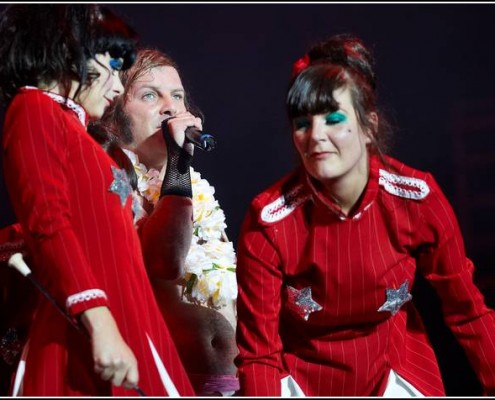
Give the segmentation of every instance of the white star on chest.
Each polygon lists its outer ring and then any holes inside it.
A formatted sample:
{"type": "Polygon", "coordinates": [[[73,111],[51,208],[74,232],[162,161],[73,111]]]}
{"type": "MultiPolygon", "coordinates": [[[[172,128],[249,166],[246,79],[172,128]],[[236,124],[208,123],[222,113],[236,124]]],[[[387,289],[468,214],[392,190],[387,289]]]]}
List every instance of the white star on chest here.
{"type": "Polygon", "coordinates": [[[393,316],[397,313],[402,306],[404,304],[412,299],[412,295],[408,292],[408,280],[406,279],[402,285],[397,289],[386,289],[386,296],[387,298],[384,304],[377,310],[378,312],[389,311],[393,316]]]}
{"type": "Polygon", "coordinates": [[[321,306],[316,302],[312,299],[311,288],[309,286],[299,290],[291,286],[287,286],[288,294],[288,304],[290,308],[307,321],[309,317],[310,313],[322,310],[322,306],[321,306]]]}
{"type": "Polygon", "coordinates": [[[109,188],[109,191],[117,194],[120,198],[121,205],[125,206],[127,199],[132,193],[132,188],[129,181],[128,177],[125,171],[111,166],[112,172],[114,179],[109,188]]]}

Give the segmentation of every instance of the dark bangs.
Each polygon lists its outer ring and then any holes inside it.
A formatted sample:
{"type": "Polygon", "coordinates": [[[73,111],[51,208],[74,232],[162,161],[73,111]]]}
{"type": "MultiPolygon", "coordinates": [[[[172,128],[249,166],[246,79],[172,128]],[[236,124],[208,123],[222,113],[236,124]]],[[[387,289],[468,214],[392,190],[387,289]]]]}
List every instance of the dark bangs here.
{"type": "Polygon", "coordinates": [[[116,58],[123,58],[123,63],[122,70],[125,70],[132,66],[136,57],[136,44],[138,40],[138,34],[128,25],[107,8],[101,7],[101,17],[96,26],[96,41],[94,50],[94,54],[100,53],[103,54],[108,51],[111,57],[116,58]]]}
{"type": "Polygon", "coordinates": [[[299,74],[293,82],[289,89],[287,96],[286,104],[288,116],[291,120],[298,117],[306,115],[313,115],[336,111],[339,107],[333,96],[334,91],[348,84],[346,71],[341,66],[317,64],[308,67],[299,74]]]}

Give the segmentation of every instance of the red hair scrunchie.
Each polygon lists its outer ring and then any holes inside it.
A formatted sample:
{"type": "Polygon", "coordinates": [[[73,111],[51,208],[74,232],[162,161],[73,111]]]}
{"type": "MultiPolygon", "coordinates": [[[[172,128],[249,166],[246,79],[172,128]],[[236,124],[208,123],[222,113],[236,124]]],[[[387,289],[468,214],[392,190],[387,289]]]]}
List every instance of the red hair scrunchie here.
{"type": "Polygon", "coordinates": [[[304,70],[304,69],[308,67],[310,62],[309,54],[305,54],[305,55],[297,60],[293,65],[292,76],[294,77],[304,70]]]}

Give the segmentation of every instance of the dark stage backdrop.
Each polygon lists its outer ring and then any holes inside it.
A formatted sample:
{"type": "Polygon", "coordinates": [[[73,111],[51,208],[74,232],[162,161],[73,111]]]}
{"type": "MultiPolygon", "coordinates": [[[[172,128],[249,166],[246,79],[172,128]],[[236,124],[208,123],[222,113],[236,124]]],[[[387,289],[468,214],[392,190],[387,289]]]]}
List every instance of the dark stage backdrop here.
{"type": "MultiPolygon", "coordinates": [[[[184,82],[194,101],[206,115],[204,130],[218,137],[218,148],[212,153],[196,152],[193,166],[216,187],[216,195],[227,216],[228,234],[236,244],[241,222],[252,197],[293,168],[296,160],[284,107],[285,94],[293,62],[314,42],[336,33],[349,32],[362,37],[376,52],[379,98],[382,107],[395,127],[395,138],[391,154],[414,167],[432,172],[453,204],[464,233],[468,254],[477,264],[476,278],[490,305],[494,306],[495,274],[495,96],[495,4],[196,4],[113,4],[109,5],[140,33],[142,44],[164,50],[178,62],[184,82]]],[[[421,283],[414,294],[431,332],[449,395],[477,395],[479,389],[465,358],[439,320],[437,300],[426,284],[421,283]]],[[[5,189],[1,181],[1,224],[5,225],[13,220],[5,189]]]]}

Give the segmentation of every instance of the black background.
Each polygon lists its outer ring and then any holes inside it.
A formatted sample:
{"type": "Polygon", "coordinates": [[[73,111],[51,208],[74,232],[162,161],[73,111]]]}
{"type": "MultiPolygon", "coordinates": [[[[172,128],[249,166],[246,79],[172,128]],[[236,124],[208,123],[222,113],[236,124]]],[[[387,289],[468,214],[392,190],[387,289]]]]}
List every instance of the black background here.
{"type": "MultiPolygon", "coordinates": [[[[120,4],[108,5],[130,23],[140,35],[142,45],[156,47],[168,53],[179,64],[184,85],[206,116],[204,130],[216,136],[219,148],[209,154],[196,151],[193,165],[216,189],[216,196],[227,216],[227,234],[236,243],[241,222],[252,197],[292,169],[296,160],[284,107],[284,101],[292,64],[313,43],[336,33],[349,32],[360,36],[374,51],[377,63],[378,95],[382,109],[396,128],[391,155],[414,167],[432,172],[451,201],[464,233],[467,252],[476,264],[476,280],[491,306],[495,303],[495,235],[492,228],[495,221],[495,4],[421,4],[295,4],[235,4],[120,4]]],[[[479,387],[463,355],[439,319],[437,298],[422,281],[413,294],[423,314],[437,352],[449,395],[478,395],[479,387]]],[[[0,226],[14,221],[3,183],[0,181],[0,226]]]]}

